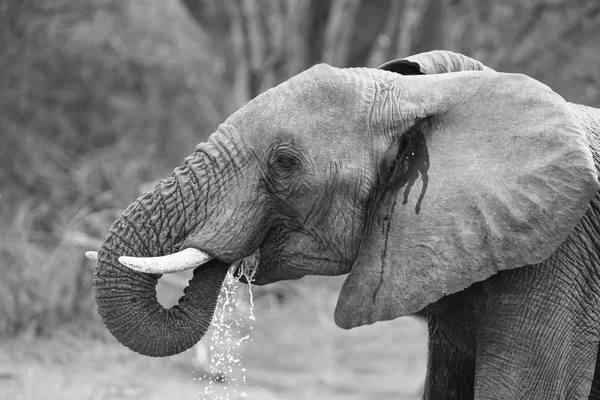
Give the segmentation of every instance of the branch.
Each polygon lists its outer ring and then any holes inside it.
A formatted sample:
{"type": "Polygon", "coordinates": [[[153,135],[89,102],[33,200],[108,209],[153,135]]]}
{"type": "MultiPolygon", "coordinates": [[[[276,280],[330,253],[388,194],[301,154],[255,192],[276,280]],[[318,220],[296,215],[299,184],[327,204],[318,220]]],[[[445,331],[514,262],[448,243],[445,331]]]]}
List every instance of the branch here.
{"type": "Polygon", "coordinates": [[[368,60],[367,66],[374,67],[382,64],[390,59],[396,57],[391,53],[396,49],[398,40],[398,34],[400,23],[406,4],[406,0],[395,0],[391,2],[391,6],[388,12],[388,16],[383,27],[371,49],[368,60]]]}
{"type": "Polygon", "coordinates": [[[285,45],[285,71],[284,73],[286,78],[294,75],[300,72],[306,68],[306,64],[309,58],[308,36],[311,16],[310,9],[310,1],[287,0],[283,2],[286,6],[284,10],[287,35],[285,45]]]}
{"type": "Polygon", "coordinates": [[[430,0],[419,24],[421,34],[418,38],[412,50],[415,53],[419,53],[431,50],[441,49],[445,48],[446,31],[445,27],[446,23],[447,0],[430,0]]]}
{"type": "Polygon", "coordinates": [[[248,61],[249,57],[246,42],[246,37],[240,10],[238,0],[223,0],[228,13],[231,17],[230,34],[232,43],[234,70],[234,80],[233,89],[234,99],[232,107],[233,110],[240,108],[252,98],[249,88],[250,66],[248,61]]]}
{"type": "Polygon", "coordinates": [[[337,66],[344,66],[347,64],[352,31],[360,0],[334,0],[331,9],[325,32],[324,45],[322,56],[323,61],[329,64],[337,66]]]}
{"type": "Polygon", "coordinates": [[[395,42],[396,43],[395,47],[391,49],[393,53],[389,54],[389,59],[404,57],[411,55],[411,49],[414,39],[420,31],[418,29],[418,23],[421,19],[421,15],[423,11],[422,1],[416,0],[405,0],[403,9],[400,17],[398,33],[395,42]]]}

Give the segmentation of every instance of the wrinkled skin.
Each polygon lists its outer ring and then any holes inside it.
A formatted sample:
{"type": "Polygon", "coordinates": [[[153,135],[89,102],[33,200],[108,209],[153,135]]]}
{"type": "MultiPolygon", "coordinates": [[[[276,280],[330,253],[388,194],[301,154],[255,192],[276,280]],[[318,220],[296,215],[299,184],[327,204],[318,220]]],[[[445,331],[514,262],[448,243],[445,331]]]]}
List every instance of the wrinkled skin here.
{"type": "Polygon", "coordinates": [[[232,116],[166,180],[132,204],[113,225],[98,254],[93,282],[100,313],[109,330],[125,345],[145,355],[162,356],[180,353],[200,340],[211,321],[220,285],[230,264],[249,255],[259,255],[255,283],[262,284],[305,276],[349,274],[340,295],[334,320],[342,327],[349,328],[426,310],[429,320],[429,359],[424,398],[431,399],[597,398],[600,386],[594,375],[600,332],[600,241],[598,179],[600,160],[600,110],[569,104],[544,86],[526,77],[497,73],[467,57],[447,52],[433,52],[386,64],[380,69],[336,69],[321,64],[262,94],[232,116]],[[216,258],[194,271],[194,277],[177,307],[165,311],[156,300],[154,289],[158,276],[136,273],[118,264],[117,256],[160,256],[191,247],[205,252],[216,258]]]}
{"type": "MultiPolygon", "coordinates": [[[[533,398],[600,399],[600,351],[597,346],[600,316],[600,193],[589,204],[585,215],[564,243],[547,259],[541,263],[514,270],[503,271],[458,293],[447,296],[425,308],[429,321],[429,346],[428,369],[423,399],[528,399],[533,398]]],[[[579,105],[569,104],[579,123],[584,127],[597,170],[600,176],[600,110],[579,105]]],[[[426,64],[431,60],[427,60],[417,71],[408,63],[391,63],[390,68],[402,69],[402,73],[434,73],[453,72],[446,70],[448,63],[443,63],[441,72],[426,64]]]]}

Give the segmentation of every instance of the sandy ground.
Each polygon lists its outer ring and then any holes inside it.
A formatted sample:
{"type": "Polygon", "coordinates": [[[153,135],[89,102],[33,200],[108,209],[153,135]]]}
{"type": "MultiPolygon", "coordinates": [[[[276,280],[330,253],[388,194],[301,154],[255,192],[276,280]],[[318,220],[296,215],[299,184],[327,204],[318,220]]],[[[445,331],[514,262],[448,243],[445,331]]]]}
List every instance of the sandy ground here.
{"type": "Polygon", "coordinates": [[[237,321],[225,331],[234,347],[228,350],[223,340],[224,331],[213,328],[205,337],[206,346],[196,348],[175,357],[156,359],[140,356],[123,347],[103,331],[101,326],[90,329],[75,325],[61,329],[48,338],[31,338],[26,336],[4,340],[0,344],[0,399],[12,400],[53,399],[69,400],[122,399],[232,399],[279,400],[320,399],[419,399],[425,370],[425,346],[427,333],[424,321],[408,317],[346,331],[335,326],[332,317],[339,283],[315,284],[316,280],[308,286],[300,285],[301,290],[282,304],[273,296],[265,296],[255,299],[253,313],[255,321],[249,318],[249,309],[243,305],[235,308],[233,318],[237,321]],[[222,363],[220,369],[227,378],[222,382],[215,379],[215,363],[222,363]]]}

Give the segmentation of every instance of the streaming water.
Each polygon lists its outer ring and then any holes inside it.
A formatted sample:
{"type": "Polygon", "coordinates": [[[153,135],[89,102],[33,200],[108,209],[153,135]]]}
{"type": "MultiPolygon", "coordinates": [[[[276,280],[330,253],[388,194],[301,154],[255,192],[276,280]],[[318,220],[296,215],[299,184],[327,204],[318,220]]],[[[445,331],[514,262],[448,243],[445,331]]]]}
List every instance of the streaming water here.
{"type": "Polygon", "coordinates": [[[205,382],[204,390],[199,393],[199,399],[206,400],[238,400],[250,398],[247,392],[246,371],[241,358],[242,345],[247,345],[253,341],[251,335],[253,328],[248,320],[254,321],[255,317],[253,312],[254,304],[251,284],[247,285],[249,296],[248,303],[239,295],[244,292],[246,285],[242,286],[232,273],[237,269],[251,283],[257,264],[252,260],[244,259],[232,266],[225,279],[210,330],[210,339],[201,343],[196,346],[208,346],[208,349],[198,347],[209,359],[207,371],[200,377],[195,379],[205,382]]]}

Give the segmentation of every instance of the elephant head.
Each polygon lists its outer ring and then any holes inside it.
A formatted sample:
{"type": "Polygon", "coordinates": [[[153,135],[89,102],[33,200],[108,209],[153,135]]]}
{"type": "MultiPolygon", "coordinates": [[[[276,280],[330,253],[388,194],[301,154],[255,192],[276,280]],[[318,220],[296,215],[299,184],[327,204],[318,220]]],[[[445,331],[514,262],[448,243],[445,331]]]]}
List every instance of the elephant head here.
{"type": "MultiPolygon", "coordinates": [[[[348,274],[334,314],[338,326],[349,328],[412,313],[441,298],[503,270],[540,262],[556,249],[581,218],[600,184],[585,135],[563,99],[541,83],[521,75],[501,74],[468,63],[470,71],[428,75],[420,67],[434,67],[436,55],[400,63],[414,76],[399,75],[392,67],[379,69],[360,68],[340,69],[320,64],[265,92],[228,118],[171,176],[134,202],[112,226],[100,249],[94,275],[94,289],[101,316],[111,332],[129,348],[154,357],[179,353],[199,341],[211,321],[220,285],[231,262],[259,253],[255,282],[261,284],[313,274],[326,275],[348,274]],[[182,250],[199,254],[201,261],[185,263],[188,268],[212,258],[197,269],[178,306],[166,311],[157,303],[154,288],[160,273],[179,269],[159,261],[143,274],[119,264],[118,256],[177,258],[182,250]]],[[[145,261],[128,259],[128,266],[142,271],[145,261]]],[[[464,69],[466,57],[441,73],[464,69]]]]}

